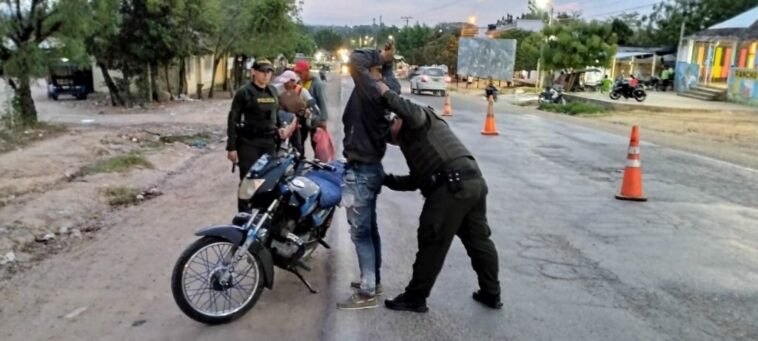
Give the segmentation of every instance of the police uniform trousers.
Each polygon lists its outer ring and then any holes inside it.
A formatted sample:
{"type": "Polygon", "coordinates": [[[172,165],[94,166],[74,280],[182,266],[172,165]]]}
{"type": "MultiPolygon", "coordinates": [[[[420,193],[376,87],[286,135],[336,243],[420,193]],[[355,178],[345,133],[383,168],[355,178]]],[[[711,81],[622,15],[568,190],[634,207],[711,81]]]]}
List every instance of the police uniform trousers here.
{"type": "Polygon", "coordinates": [[[490,237],[491,233],[486,216],[486,196],[488,191],[485,179],[478,177],[462,181],[462,189],[452,194],[444,184],[431,192],[426,198],[420,218],[420,225],[418,231],[418,250],[413,267],[413,276],[405,291],[409,296],[417,298],[427,298],[443,265],[454,236],[458,235],[470,258],[472,266],[477,275],[480,288],[487,293],[494,295],[500,295],[500,287],[498,279],[498,256],[496,248],[490,237]]]}

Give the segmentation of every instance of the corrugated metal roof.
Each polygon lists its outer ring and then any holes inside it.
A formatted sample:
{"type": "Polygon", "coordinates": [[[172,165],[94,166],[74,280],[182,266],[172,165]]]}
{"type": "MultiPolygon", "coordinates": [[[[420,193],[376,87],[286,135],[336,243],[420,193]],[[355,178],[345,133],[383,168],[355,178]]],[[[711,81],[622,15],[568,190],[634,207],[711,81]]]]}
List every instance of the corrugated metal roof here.
{"type": "Polygon", "coordinates": [[[741,28],[748,28],[758,21],[758,5],[752,9],[745,12],[730,19],[715,25],[708,28],[709,30],[718,29],[741,28]]]}

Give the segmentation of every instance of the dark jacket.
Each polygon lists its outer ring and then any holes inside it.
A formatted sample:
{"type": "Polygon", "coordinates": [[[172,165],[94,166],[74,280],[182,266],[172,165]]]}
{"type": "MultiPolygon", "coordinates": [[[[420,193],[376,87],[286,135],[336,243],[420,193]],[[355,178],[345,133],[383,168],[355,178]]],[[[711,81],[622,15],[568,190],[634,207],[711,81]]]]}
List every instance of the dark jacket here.
{"type": "Polygon", "coordinates": [[[321,121],[326,121],[328,118],[328,114],[325,85],[317,75],[315,78],[313,73],[311,73],[311,87],[309,91],[319,109],[319,116],[321,121]]]}
{"type": "Polygon", "coordinates": [[[237,91],[233,99],[231,109],[228,116],[227,139],[226,151],[238,150],[240,143],[261,147],[271,147],[275,145],[276,128],[281,125],[277,115],[279,110],[278,95],[276,88],[271,85],[267,85],[265,89],[261,90],[251,82],[237,91]],[[269,110],[261,111],[255,102],[261,98],[266,99],[265,105],[270,108],[269,110]]]}
{"type": "MultiPolygon", "coordinates": [[[[379,163],[385,154],[387,139],[389,132],[389,114],[382,100],[375,82],[370,76],[369,69],[373,66],[381,65],[379,50],[371,49],[359,49],[352,53],[350,59],[350,73],[355,85],[346,105],[342,120],[344,127],[344,138],[343,142],[344,154],[348,161],[355,161],[367,163],[379,163]]],[[[400,85],[393,72],[391,62],[383,65],[382,74],[385,82],[391,90],[400,93],[400,85]]]]}
{"type": "Polygon", "coordinates": [[[394,176],[387,184],[392,190],[413,190],[424,187],[433,174],[447,169],[479,171],[471,153],[453,132],[445,121],[431,107],[419,105],[388,90],[383,96],[389,109],[403,119],[403,124],[398,135],[398,144],[405,158],[410,171],[409,176],[394,176]]]}

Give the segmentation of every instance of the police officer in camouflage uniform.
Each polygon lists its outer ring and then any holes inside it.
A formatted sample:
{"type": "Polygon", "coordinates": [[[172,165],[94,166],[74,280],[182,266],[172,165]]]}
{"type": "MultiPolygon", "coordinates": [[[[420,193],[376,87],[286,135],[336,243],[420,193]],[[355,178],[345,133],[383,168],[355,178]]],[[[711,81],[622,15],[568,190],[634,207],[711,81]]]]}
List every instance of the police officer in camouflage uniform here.
{"type": "MultiPolygon", "coordinates": [[[[379,81],[377,87],[387,108],[398,116],[392,123],[391,138],[400,148],[410,169],[410,175],[402,176],[389,175],[385,177],[384,185],[393,190],[410,191],[420,189],[426,200],[420,218],[420,225],[418,229],[418,247],[411,280],[403,293],[393,299],[384,301],[388,309],[424,312],[428,310],[426,300],[442,267],[454,236],[460,238],[471,260],[473,268],[477,275],[480,289],[473,293],[473,299],[491,308],[498,309],[502,307],[498,274],[498,253],[490,237],[491,231],[486,220],[486,197],[488,189],[476,162],[469,151],[431,107],[423,107],[401,97],[389,89],[383,82],[379,81]]],[[[375,72],[372,77],[378,80],[382,76],[375,72]]]]}
{"type": "MultiPolygon", "coordinates": [[[[280,138],[285,138],[293,132],[294,124],[288,129],[280,128],[283,124],[278,118],[279,105],[276,87],[269,85],[274,67],[267,59],[256,60],[253,66],[252,81],[237,91],[233,99],[231,109],[228,116],[227,141],[226,149],[228,159],[239,166],[239,175],[241,180],[259,157],[265,154],[275,155],[278,134],[280,138]]],[[[246,202],[238,199],[238,211],[247,211],[246,202]]]]}

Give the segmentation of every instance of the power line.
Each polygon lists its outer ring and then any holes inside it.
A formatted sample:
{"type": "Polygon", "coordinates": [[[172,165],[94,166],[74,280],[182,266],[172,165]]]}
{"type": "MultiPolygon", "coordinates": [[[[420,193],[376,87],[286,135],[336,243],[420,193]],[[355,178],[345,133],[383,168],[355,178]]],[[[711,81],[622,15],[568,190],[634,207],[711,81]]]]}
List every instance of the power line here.
{"type": "Polygon", "coordinates": [[[586,16],[586,18],[591,18],[609,15],[617,13],[621,13],[632,10],[641,9],[661,4],[667,1],[668,0],[662,0],[664,1],[660,1],[644,5],[627,8],[623,9],[606,12],[593,15],[589,16],[586,16]]]}

